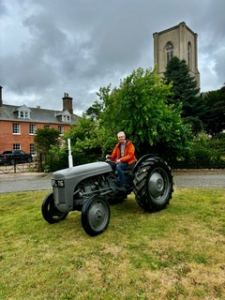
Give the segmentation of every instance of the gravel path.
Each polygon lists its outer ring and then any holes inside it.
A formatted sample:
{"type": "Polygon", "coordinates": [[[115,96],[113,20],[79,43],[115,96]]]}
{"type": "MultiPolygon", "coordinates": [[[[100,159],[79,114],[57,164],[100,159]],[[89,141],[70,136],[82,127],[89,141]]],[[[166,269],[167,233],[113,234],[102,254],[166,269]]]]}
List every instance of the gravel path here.
{"type": "Polygon", "coordinates": [[[223,170],[185,170],[173,171],[174,178],[174,182],[175,186],[182,187],[193,187],[210,188],[225,189],[225,169],[221,169],[223,170]]]}
{"type": "MultiPolygon", "coordinates": [[[[0,174],[0,193],[19,192],[23,191],[38,190],[52,190],[51,181],[51,174],[41,173],[14,173],[12,174],[0,174]]],[[[225,169],[221,170],[173,170],[174,182],[174,187],[196,187],[218,189],[225,189],[225,169]]]]}

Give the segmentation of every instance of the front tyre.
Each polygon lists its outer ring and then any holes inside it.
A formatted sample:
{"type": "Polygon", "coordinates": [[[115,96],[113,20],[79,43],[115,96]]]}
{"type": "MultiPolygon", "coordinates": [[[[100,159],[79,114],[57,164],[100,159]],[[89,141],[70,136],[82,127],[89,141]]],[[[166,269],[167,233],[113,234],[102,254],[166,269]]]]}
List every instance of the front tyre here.
{"type": "Polygon", "coordinates": [[[149,157],[142,161],[135,174],[134,183],[134,191],[136,198],[137,203],[145,210],[150,212],[159,211],[163,209],[168,205],[171,198],[172,198],[173,186],[173,179],[170,168],[167,164],[162,158],[156,157],[149,157]]]}
{"type": "Polygon", "coordinates": [[[54,198],[53,193],[49,193],[51,194],[47,195],[42,204],[42,208],[41,209],[43,217],[47,222],[51,224],[56,223],[66,218],[68,214],[67,212],[62,212],[58,210],[54,203],[54,198]]]}
{"type": "Polygon", "coordinates": [[[108,203],[105,198],[99,195],[94,195],[87,199],[82,208],[82,214],[81,219],[82,221],[82,225],[86,233],[90,235],[91,236],[95,236],[102,233],[103,232],[107,229],[109,223],[110,217],[110,208],[108,203]]]}

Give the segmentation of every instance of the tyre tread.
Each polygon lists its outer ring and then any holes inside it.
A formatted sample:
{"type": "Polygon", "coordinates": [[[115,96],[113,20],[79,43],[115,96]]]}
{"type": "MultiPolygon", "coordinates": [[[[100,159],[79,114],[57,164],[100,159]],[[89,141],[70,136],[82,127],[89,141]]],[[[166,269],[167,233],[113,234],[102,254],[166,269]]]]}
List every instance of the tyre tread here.
{"type": "Polygon", "coordinates": [[[158,211],[163,209],[168,205],[171,198],[172,198],[173,186],[173,177],[171,173],[171,169],[168,165],[166,161],[159,157],[150,157],[143,161],[142,161],[134,177],[134,192],[136,200],[140,207],[141,207],[145,210],[151,212],[158,211]],[[151,197],[148,192],[147,189],[149,175],[154,168],[154,166],[161,166],[164,170],[167,175],[170,187],[170,190],[169,190],[166,198],[163,204],[157,205],[153,200],[152,202],[151,197]]]}

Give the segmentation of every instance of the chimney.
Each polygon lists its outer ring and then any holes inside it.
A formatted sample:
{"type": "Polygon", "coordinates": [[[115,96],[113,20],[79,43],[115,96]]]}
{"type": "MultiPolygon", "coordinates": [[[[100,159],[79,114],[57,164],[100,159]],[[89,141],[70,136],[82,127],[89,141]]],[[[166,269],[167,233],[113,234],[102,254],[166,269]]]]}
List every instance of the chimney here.
{"type": "Polygon", "coordinates": [[[3,105],[2,96],[2,86],[0,86],[0,107],[4,106],[3,105]]]}
{"type": "Polygon", "coordinates": [[[63,100],[63,111],[66,110],[68,110],[73,116],[73,98],[69,96],[69,94],[68,93],[64,93],[64,97],[62,98],[63,100]]]}

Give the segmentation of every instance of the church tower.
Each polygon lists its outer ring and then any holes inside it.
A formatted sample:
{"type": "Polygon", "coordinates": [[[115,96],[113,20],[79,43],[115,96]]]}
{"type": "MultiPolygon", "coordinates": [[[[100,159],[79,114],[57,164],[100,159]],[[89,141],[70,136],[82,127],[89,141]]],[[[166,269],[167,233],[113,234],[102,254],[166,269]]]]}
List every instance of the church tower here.
{"type": "Polygon", "coordinates": [[[190,74],[195,77],[197,83],[197,87],[200,88],[200,74],[198,70],[198,63],[197,40],[197,34],[192,31],[185,23],[186,22],[182,22],[178,25],[170,28],[160,32],[153,33],[154,41],[154,65],[157,66],[157,74],[162,77],[164,72],[165,72],[168,61],[174,56],[177,56],[181,60],[185,60],[190,70],[190,74]]]}

